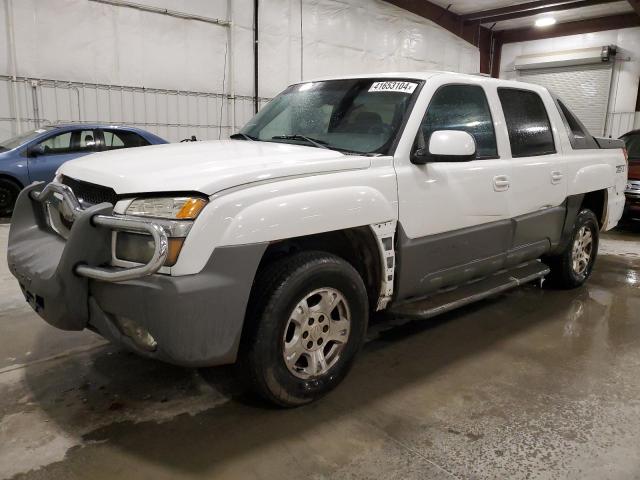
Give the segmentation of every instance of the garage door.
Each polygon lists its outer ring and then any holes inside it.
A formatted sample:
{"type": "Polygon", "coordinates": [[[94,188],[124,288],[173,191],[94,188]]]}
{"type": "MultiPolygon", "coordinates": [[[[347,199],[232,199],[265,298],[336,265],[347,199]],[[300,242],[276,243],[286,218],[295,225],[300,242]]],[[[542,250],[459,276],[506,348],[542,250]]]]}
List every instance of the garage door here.
{"type": "Polygon", "coordinates": [[[600,64],[568,66],[539,69],[518,70],[518,80],[538,84],[546,87],[558,95],[579,118],[593,135],[602,136],[604,132],[612,74],[612,63],[598,63],[600,64]]]}

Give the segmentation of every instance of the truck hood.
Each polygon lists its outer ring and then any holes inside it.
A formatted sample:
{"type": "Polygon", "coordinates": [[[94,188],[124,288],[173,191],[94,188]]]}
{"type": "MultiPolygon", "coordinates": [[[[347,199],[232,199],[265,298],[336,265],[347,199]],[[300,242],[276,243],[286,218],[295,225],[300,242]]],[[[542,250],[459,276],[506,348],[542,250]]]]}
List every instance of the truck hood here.
{"type": "Polygon", "coordinates": [[[293,176],[317,174],[368,168],[370,164],[370,157],[347,155],[332,150],[280,143],[237,140],[190,142],[125,149],[98,153],[67,162],[60,168],[59,173],[75,179],[113,188],[117,194],[197,191],[208,195],[240,185],[293,176]]]}

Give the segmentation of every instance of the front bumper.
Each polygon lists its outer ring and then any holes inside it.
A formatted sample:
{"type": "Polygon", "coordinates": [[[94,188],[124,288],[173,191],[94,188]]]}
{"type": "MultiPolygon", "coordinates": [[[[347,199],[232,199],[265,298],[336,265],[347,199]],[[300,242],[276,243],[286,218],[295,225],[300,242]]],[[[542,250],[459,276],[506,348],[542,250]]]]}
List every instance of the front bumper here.
{"type": "Polygon", "coordinates": [[[64,330],[79,330],[90,328],[110,340],[145,356],[184,366],[210,366],[235,362],[252,282],[267,244],[217,248],[204,269],[198,274],[175,277],[153,273],[150,268],[120,269],[108,266],[111,259],[111,228],[120,228],[107,222],[96,223],[97,218],[112,218],[112,205],[106,203],[78,210],[66,240],[54,232],[50,226],[42,203],[34,198],[43,189],[43,184],[35,184],[24,190],[18,198],[9,236],[8,261],[11,272],[18,280],[27,300],[38,314],[51,325],[64,330]],[[122,318],[132,321],[147,331],[155,339],[156,345],[152,350],[143,348],[121,328],[122,318]]]}

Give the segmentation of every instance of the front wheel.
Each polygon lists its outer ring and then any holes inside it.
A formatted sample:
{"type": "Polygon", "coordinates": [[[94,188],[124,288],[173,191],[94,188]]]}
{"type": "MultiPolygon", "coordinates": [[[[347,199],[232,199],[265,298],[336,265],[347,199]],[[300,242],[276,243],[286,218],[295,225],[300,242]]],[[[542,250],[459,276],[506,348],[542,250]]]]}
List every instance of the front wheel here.
{"type": "Polygon", "coordinates": [[[255,284],[247,320],[248,332],[241,361],[253,389],[267,400],[284,407],[293,407],[308,403],[319,398],[337,386],[346,375],[363,342],[368,316],[368,300],[363,280],[351,265],[339,257],[321,252],[303,252],[276,262],[260,273],[255,284]]]}
{"type": "Polygon", "coordinates": [[[14,182],[4,178],[0,178],[0,217],[11,217],[15,203],[20,192],[20,187],[14,182]]]}
{"type": "Polygon", "coordinates": [[[577,216],[568,244],[560,254],[545,259],[551,270],[548,279],[552,285],[562,288],[575,288],[580,286],[590,277],[598,251],[599,233],[599,225],[595,214],[590,210],[584,209],[577,216]]]}

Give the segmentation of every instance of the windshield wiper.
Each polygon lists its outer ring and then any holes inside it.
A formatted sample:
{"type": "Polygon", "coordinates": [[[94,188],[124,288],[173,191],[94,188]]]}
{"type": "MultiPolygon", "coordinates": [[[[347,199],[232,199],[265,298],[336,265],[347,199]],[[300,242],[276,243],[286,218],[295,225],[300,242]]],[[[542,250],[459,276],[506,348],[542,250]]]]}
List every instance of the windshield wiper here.
{"type": "Polygon", "coordinates": [[[330,149],[329,144],[325,141],[308,137],[303,135],[297,134],[293,134],[289,135],[281,135],[273,136],[272,139],[275,140],[279,139],[284,140],[302,140],[307,142],[319,148],[330,149]]]}
{"type": "Polygon", "coordinates": [[[258,140],[256,137],[239,132],[234,134],[230,135],[229,139],[242,139],[250,141],[254,141],[258,140]]]}

